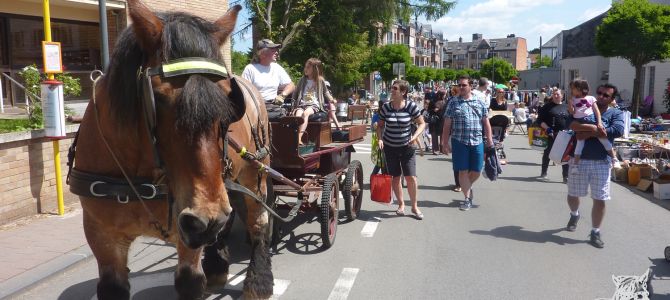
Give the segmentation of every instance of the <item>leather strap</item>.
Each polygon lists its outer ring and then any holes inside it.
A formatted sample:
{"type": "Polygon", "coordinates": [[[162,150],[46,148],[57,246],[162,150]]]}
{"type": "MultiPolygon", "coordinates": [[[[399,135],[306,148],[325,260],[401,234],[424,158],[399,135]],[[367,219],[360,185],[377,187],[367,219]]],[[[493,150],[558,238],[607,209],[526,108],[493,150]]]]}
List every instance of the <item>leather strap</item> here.
{"type": "MultiPolygon", "coordinates": [[[[124,178],[110,177],[83,172],[73,168],[70,173],[69,183],[70,187],[70,191],[74,194],[81,196],[114,199],[122,203],[139,200],[133,191],[131,187],[124,178]]],[[[163,200],[167,199],[169,189],[166,184],[154,185],[150,178],[134,178],[132,181],[143,200],[163,200]]]]}

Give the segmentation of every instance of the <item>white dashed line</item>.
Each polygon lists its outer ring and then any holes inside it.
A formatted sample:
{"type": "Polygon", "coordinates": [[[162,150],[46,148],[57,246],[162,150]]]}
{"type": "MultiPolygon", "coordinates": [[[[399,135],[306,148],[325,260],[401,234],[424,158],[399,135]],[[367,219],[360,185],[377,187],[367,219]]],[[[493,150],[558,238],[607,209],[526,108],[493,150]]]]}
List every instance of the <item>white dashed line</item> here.
{"type": "Polygon", "coordinates": [[[358,268],[344,268],[328,298],[328,300],[343,300],[347,299],[348,295],[352,288],[356,277],[359,270],[358,268]]]}
{"type": "Polygon", "coordinates": [[[361,232],[361,236],[364,237],[373,237],[374,234],[377,228],[380,221],[380,219],[375,217],[372,221],[368,221],[364,226],[361,232]]]}

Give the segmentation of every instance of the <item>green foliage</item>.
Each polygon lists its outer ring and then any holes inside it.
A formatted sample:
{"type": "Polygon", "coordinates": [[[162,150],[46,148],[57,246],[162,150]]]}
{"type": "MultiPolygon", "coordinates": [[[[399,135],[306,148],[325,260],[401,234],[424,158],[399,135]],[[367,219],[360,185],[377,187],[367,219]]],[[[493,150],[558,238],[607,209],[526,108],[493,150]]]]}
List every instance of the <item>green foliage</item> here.
{"type": "Polygon", "coordinates": [[[235,74],[242,74],[243,71],[246,66],[250,63],[250,59],[251,59],[249,54],[237,51],[232,51],[231,58],[232,66],[232,72],[235,74]]]}
{"type": "Polygon", "coordinates": [[[395,76],[393,73],[393,63],[404,63],[407,72],[407,67],[411,65],[411,60],[408,48],[405,45],[396,44],[392,45],[386,45],[373,50],[369,60],[363,66],[365,72],[369,73],[376,70],[379,71],[384,81],[391,81],[395,76]]]}
{"type": "Polygon", "coordinates": [[[297,64],[289,65],[286,61],[282,61],[277,62],[283,67],[290,77],[293,82],[297,83],[303,75],[304,68],[304,64],[297,64]]]}
{"type": "Polygon", "coordinates": [[[29,119],[0,119],[0,133],[4,133],[29,130],[35,128],[33,128],[29,119]]]}
{"type": "MultiPolygon", "coordinates": [[[[47,79],[46,74],[41,74],[36,65],[32,64],[23,68],[18,74],[23,80],[27,92],[27,96],[32,100],[29,109],[29,119],[30,123],[29,128],[34,129],[43,128],[43,117],[41,103],[41,88],[40,83],[47,79]]],[[[79,96],[81,93],[81,88],[80,79],[72,77],[66,73],[56,74],[55,79],[59,81],[63,82],[63,90],[64,96],[79,96]]]]}
{"type": "Polygon", "coordinates": [[[511,64],[503,59],[498,57],[494,57],[484,61],[480,70],[481,75],[487,77],[492,81],[505,83],[512,79],[512,77],[517,75],[517,72],[511,64]]]}
{"type": "Polygon", "coordinates": [[[437,70],[433,68],[427,67],[423,68],[422,69],[422,70],[425,75],[425,81],[428,81],[426,82],[433,80],[433,81],[437,80],[437,70]]]}
{"type": "Polygon", "coordinates": [[[529,50],[529,54],[540,54],[540,50],[539,48],[535,48],[530,51],[529,50]]]}
{"type": "MultiPolygon", "coordinates": [[[[598,26],[595,43],[596,48],[600,54],[606,57],[621,57],[629,61],[636,69],[636,77],[634,82],[639,82],[642,66],[650,62],[670,58],[670,6],[651,3],[647,0],[625,0],[618,2],[614,2],[607,16],[603,20],[602,24],[598,26]]],[[[640,97],[639,84],[634,84],[632,115],[636,117],[639,109],[640,97]]]]}
{"type": "Polygon", "coordinates": [[[446,81],[450,81],[455,80],[457,76],[455,75],[457,74],[456,70],[450,69],[441,69],[441,71],[444,75],[444,80],[446,81]]]}
{"type": "Polygon", "coordinates": [[[406,68],[406,74],[405,78],[411,85],[415,85],[419,82],[425,82],[425,73],[419,68],[413,65],[410,65],[410,66],[406,68]]]}
{"type": "Polygon", "coordinates": [[[551,67],[553,64],[553,60],[548,56],[543,56],[539,58],[538,58],[537,62],[532,65],[533,70],[534,69],[542,67],[551,67]]]}

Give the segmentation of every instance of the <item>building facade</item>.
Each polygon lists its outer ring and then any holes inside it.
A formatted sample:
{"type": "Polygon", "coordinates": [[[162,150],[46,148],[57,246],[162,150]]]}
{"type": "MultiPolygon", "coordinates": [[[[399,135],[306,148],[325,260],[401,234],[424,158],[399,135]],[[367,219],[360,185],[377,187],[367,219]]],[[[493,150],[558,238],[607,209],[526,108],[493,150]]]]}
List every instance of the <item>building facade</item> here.
{"type": "MultiPolygon", "coordinates": [[[[63,67],[65,71],[80,79],[83,89],[80,97],[68,97],[65,101],[87,100],[91,95],[89,73],[93,70],[102,68],[98,1],[64,0],[50,0],[52,40],[61,43],[63,67]]],[[[0,1],[0,72],[17,79],[19,71],[26,66],[35,64],[42,69],[42,59],[41,42],[44,38],[42,1],[26,0],[0,1]]],[[[182,1],[160,0],[142,0],[145,5],[155,11],[169,11],[174,10],[185,11],[209,20],[214,20],[224,14],[228,7],[228,0],[196,0],[182,1]]],[[[110,54],[118,35],[128,25],[128,19],[125,0],[106,0],[110,54]]],[[[23,103],[23,91],[0,75],[1,86],[5,104],[17,105],[23,103]]],[[[223,47],[224,57],[230,57],[230,46],[223,47]]]]}
{"type": "Polygon", "coordinates": [[[521,37],[516,37],[513,33],[504,38],[484,39],[482,34],[476,33],[472,35],[472,42],[463,42],[462,37],[457,41],[448,41],[443,48],[443,68],[459,69],[472,69],[477,70],[481,69],[481,64],[486,60],[495,56],[503,59],[513,65],[516,70],[526,70],[528,67],[528,52],[526,39],[521,37]]]}
{"type": "Polygon", "coordinates": [[[407,24],[397,23],[392,25],[390,29],[385,33],[381,41],[381,45],[398,44],[402,44],[407,46],[409,50],[412,63],[416,66],[423,67],[442,68],[442,53],[441,49],[444,44],[443,34],[437,31],[433,31],[432,26],[428,24],[419,24],[421,23],[407,24]]]}

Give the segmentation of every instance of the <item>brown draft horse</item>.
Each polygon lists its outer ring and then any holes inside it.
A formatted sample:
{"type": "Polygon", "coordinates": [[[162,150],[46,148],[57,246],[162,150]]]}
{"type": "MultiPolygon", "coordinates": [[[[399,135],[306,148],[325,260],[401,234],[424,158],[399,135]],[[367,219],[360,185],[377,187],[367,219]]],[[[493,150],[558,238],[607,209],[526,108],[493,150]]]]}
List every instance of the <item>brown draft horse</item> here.
{"type": "MultiPolygon", "coordinates": [[[[98,264],[99,276],[97,291],[98,299],[128,299],[130,295],[128,253],[130,244],[140,235],[162,238],[176,244],[178,259],[175,274],[175,287],[180,299],[197,299],[203,297],[207,286],[223,286],[227,280],[228,260],[220,241],[212,247],[232,210],[227,191],[222,178],[224,152],[233,165],[226,176],[254,192],[262,199],[266,192],[266,175],[223,144],[225,134],[251,152],[258,150],[250,130],[261,131],[262,140],[269,142],[267,115],[263,103],[255,103],[251,96],[261,99],[257,91],[242,88],[244,82],[238,78],[213,78],[207,74],[188,74],[171,77],[150,74],[148,94],[154,97],[155,129],[153,134],[147,128],[148,115],[143,107],[142,84],[137,78],[142,70],[155,69],[170,61],[188,57],[197,57],[222,62],[220,47],[233,30],[240,8],[239,4],[215,22],[178,12],[155,14],[137,0],[127,0],[132,24],[119,37],[106,74],[96,84],[93,97],[80,126],[74,171],[126,180],[122,168],[130,179],[149,178],[152,182],[165,181],[174,204],[170,206],[167,201],[130,199],[126,204],[122,199],[100,197],[96,184],[89,185],[92,196],[81,196],[85,235],[98,264]],[[167,229],[172,222],[176,225],[162,235],[158,228],[167,229]],[[206,247],[204,260],[201,265],[201,255],[206,247]]],[[[267,212],[247,195],[243,198],[245,217],[251,241],[251,259],[244,285],[244,294],[247,299],[270,298],[273,290],[273,278],[268,247],[265,237],[268,221],[267,212]]],[[[261,161],[269,165],[269,156],[261,161]]]]}

